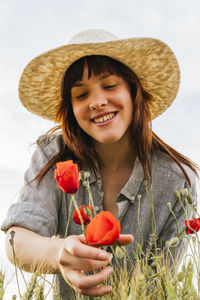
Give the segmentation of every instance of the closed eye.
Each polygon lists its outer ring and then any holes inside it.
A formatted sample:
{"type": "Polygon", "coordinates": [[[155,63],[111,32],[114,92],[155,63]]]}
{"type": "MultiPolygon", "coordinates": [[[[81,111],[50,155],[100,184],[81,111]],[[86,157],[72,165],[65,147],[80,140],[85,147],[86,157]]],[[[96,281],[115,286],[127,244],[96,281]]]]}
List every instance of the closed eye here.
{"type": "Polygon", "coordinates": [[[117,87],[116,83],[115,85],[108,85],[104,86],[104,89],[112,89],[116,87],[117,87]]]}
{"type": "Polygon", "coordinates": [[[75,98],[79,99],[82,99],[86,97],[88,93],[83,93],[79,95],[75,98]]]}

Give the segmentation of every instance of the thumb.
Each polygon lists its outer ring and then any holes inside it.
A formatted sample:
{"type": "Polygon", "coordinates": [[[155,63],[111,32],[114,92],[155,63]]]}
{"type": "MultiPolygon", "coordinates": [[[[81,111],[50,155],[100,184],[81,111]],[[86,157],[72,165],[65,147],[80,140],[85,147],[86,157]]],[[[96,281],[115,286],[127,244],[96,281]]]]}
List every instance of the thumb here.
{"type": "Polygon", "coordinates": [[[135,240],[134,239],[133,235],[129,234],[120,234],[120,236],[116,241],[117,245],[123,246],[131,243],[135,240]]]}

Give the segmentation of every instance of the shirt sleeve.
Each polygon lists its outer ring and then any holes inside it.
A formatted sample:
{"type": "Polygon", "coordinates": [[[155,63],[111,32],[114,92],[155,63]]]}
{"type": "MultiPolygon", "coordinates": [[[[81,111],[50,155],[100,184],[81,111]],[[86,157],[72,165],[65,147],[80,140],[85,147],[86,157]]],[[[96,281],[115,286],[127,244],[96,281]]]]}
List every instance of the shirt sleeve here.
{"type": "Polygon", "coordinates": [[[47,163],[51,157],[48,155],[52,146],[53,145],[47,145],[42,147],[38,145],[37,146],[32,156],[31,162],[29,167],[25,174],[25,181],[24,185],[20,191],[18,199],[16,203],[12,204],[8,211],[7,216],[1,226],[1,230],[6,231],[13,225],[23,227],[30,230],[35,232],[43,236],[51,237],[57,233],[58,223],[58,213],[62,194],[58,187],[55,179],[54,178],[54,171],[55,167],[51,168],[44,177],[40,184],[35,180],[31,183],[29,183],[40,171],[47,163]]]}

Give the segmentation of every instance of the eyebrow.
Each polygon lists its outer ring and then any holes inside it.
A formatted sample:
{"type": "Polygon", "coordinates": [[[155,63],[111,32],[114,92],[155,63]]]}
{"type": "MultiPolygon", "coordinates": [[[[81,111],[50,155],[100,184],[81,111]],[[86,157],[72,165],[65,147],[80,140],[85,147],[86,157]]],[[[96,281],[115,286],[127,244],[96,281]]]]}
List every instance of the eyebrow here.
{"type": "MultiPolygon", "coordinates": [[[[79,81],[75,83],[75,85],[74,83],[72,87],[80,87],[84,86],[83,82],[82,84],[81,81],[79,81]]],[[[101,76],[100,75],[100,80],[107,78],[113,75],[111,74],[105,74],[101,76]]]]}

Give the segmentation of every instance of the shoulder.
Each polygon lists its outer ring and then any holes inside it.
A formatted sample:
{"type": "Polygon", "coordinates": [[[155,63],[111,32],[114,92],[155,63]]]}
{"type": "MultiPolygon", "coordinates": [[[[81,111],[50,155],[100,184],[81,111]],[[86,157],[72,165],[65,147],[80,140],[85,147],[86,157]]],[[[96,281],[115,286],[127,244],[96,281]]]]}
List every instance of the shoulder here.
{"type": "MultiPolygon", "coordinates": [[[[186,179],[181,169],[175,161],[167,154],[162,151],[158,150],[155,150],[152,154],[152,168],[156,168],[157,170],[157,172],[162,173],[168,174],[170,176],[174,177],[174,176],[184,180],[186,179]]],[[[181,164],[183,168],[184,168],[190,179],[192,184],[196,182],[196,176],[193,170],[188,166],[184,164],[181,164]]]]}
{"type": "Polygon", "coordinates": [[[55,134],[47,135],[43,135],[38,138],[36,142],[36,145],[39,150],[45,153],[46,156],[50,158],[63,151],[66,147],[66,146],[62,138],[62,137],[61,133],[53,133],[55,134]]]}
{"type": "Polygon", "coordinates": [[[162,151],[155,150],[152,155],[151,161],[152,167],[152,180],[156,188],[166,192],[167,197],[169,197],[169,191],[179,190],[179,193],[182,189],[187,188],[191,195],[193,200],[193,203],[196,204],[199,197],[199,182],[198,178],[193,170],[188,166],[184,164],[181,164],[190,179],[191,185],[190,185],[183,172],[176,162],[167,154],[162,151]]]}

